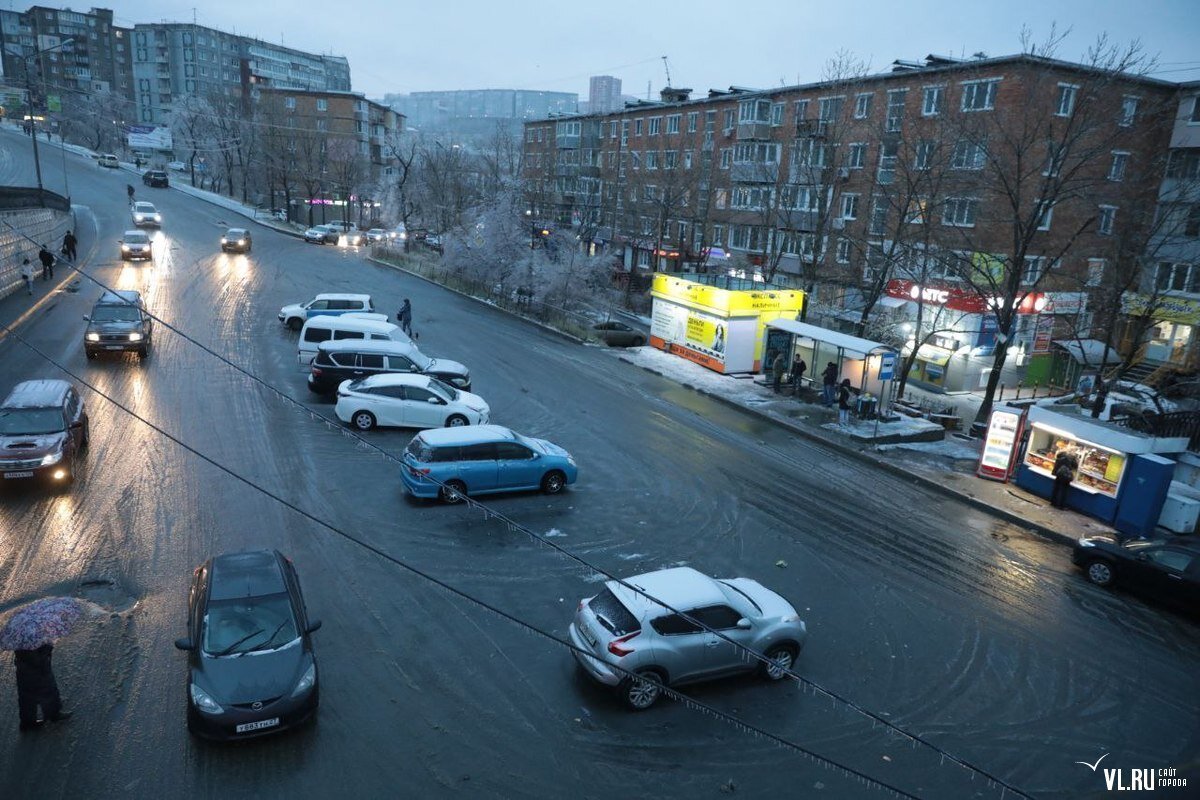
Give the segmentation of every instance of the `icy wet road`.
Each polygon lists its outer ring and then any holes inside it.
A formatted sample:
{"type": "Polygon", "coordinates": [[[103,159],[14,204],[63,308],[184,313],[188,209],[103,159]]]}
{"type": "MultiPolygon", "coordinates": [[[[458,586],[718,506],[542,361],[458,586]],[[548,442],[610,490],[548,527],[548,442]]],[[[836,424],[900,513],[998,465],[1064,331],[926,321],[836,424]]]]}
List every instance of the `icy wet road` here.
{"type": "MultiPolygon", "coordinates": [[[[729,783],[742,796],[886,797],[887,793],[679,702],[632,715],[577,673],[567,651],[374,556],[202,459],[187,447],[346,533],[555,636],[564,636],[577,602],[597,588],[593,573],[469,508],[414,504],[402,494],[394,465],[161,326],[151,358],[84,359],[81,319],[101,290],[86,281],[54,298],[20,328],[21,336],[110,399],[84,389],[93,424],[86,471],[70,495],[7,491],[0,498],[0,609],[41,593],[84,592],[120,613],[69,638],[55,650],[59,683],[76,716],[65,725],[18,737],[11,660],[0,655],[0,797],[353,796],[601,797],[631,790],[643,797],[717,796],[729,783]],[[247,547],[277,547],[296,560],[311,613],[326,623],[315,636],[323,681],[320,720],[305,730],[229,748],[191,741],[184,727],[184,660],[171,644],[181,634],[190,571],[211,553],[247,547]],[[127,413],[158,425],[181,445],[127,413]]],[[[1072,762],[1109,756],[1126,767],[1183,766],[1200,754],[1200,702],[1194,688],[1200,650],[1195,624],[1122,595],[1097,591],[1074,574],[1064,549],[735,412],[688,390],[415,279],[368,263],[360,253],[316,246],[257,227],[252,256],[220,255],[216,242],[230,214],[177,192],[139,188],[166,216],[155,265],[120,265],[114,241],[127,224],[122,187],[133,178],[69,159],[72,195],[98,218],[87,273],[110,286],[140,289],[155,314],[316,413],[332,416],[332,406],[312,400],[295,359],[295,337],[275,319],[279,307],[323,291],[368,291],[385,313],[410,296],[423,351],[465,362],[495,421],[566,446],[580,462],[581,482],[561,496],[522,495],[488,500],[488,505],[603,569],[624,575],[684,563],[712,574],[753,576],[793,600],[809,624],[810,640],[796,668],[811,680],[1034,795],[1065,798],[1102,790],[1103,779],[1072,762]]],[[[687,689],[690,696],[757,728],[921,797],[1000,797],[999,790],[921,745],[915,747],[830,697],[748,678],[687,689]]],[[[0,342],[0,393],[22,379],[63,374],[11,335],[0,342]]],[[[0,178],[11,184],[28,165],[26,140],[3,133],[0,178]]],[[[398,455],[412,432],[370,433],[370,440],[398,455]]],[[[0,320],[11,321],[28,303],[19,295],[0,302],[0,320]]],[[[55,188],[55,160],[44,160],[48,187],[55,188]]]]}

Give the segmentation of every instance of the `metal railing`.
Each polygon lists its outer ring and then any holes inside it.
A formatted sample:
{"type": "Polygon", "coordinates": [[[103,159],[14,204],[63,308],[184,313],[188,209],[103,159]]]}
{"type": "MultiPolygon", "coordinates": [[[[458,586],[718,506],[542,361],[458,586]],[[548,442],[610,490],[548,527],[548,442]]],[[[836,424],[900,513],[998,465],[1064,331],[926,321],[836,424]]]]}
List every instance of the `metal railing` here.
{"type": "Polygon", "coordinates": [[[1185,437],[1189,439],[1188,450],[1194,452],[1200,452],[1200,411],[1188,411],[1170,412],[1161,414],[1151,411],[1143,411],[1119,417],[1115,417],[1111,420],[1114,424],[1157,437],[1185,437]]]}
{"type": "Polygon", "coordinates": [[[0,210],[17,210],[41,208],[46,208],[66,213],[70,213],[70,203],[68,199],[57,193],[30,187],[0,187],[0,210]]]}

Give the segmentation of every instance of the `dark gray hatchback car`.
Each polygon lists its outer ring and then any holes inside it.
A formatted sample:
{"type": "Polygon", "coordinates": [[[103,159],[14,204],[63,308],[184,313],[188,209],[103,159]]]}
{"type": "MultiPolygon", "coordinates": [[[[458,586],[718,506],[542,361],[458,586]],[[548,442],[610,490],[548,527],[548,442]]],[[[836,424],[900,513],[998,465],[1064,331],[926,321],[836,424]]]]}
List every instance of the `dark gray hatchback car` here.
{"type": "Polygon", "coordinates": [[[153,320],[146,310],[139,292],[130,290],[118,290],[104,293],[94,306],[90,314],[82,318],[89,323],[84,337],[85,351],[88,359],[95,359],[100,352],[136,352],[140,358],[146,358],[153,343],[153,320]]]}

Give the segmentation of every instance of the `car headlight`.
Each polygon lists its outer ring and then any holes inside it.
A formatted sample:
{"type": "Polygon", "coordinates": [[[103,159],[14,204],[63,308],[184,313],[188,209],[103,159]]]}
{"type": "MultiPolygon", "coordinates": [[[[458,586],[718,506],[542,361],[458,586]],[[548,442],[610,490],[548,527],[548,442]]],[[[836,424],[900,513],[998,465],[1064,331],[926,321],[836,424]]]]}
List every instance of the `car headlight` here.
{"type": "Polygon", "coordinates": [[[88,332],[85,337],[87,341],[97,342],[100,341],[100,334],[96,332],[88,332]]]}
{"type": "Polygon", "coordinates": [[[63,453],[60,449],[58,452],[49,454],[44,457],[41,462],[42,466],[47,466],[55,464],[61,461],[63,457],[63,453]]]}
{"type": "Polygon", "coordinates": [[[131,332],[129,335],[129,341],[134,342],[141,341],[143,337],[143,334],[139,332],[131,332]]]}
{"type": "Polygon", "coordinates": [[[218,714],[223,712],[222,707],[198,686],[194,682],[190,686],[190,694],[193,703],[200,711],[211,714],[218,714]]]}
{"type": "Polygon", "coordinates": [[[1081,547],[1094,547],[1096,543],[1086,538],[1080,538],[1078,541],[1078,545],[1081,547]]]}
{"type": "Polygon", "coordinates": [[[237,245],[239,246],[243,246],[245,245],[245,241],[240,239],[237,241],[237,245]]]}
{"type": "Polygon", "coordinates": [[[126,244],[122,244],[122,248],[121,249],[126,252],[130,250],[130,246],[126,244]]]}
{"type": "Polygon", "coordinates": [[[161,221],[161,214],[154,214],[154,220],[157,221],[161,221]]]}
{"type": "Polygon", "coordinates": [[[292,697],[300,696],[310,691],[314,686],[316,677],[315,662],[309,666],[298,682],[292,693],[292,697]]]}
{"type": "Polygon", "coordinates": [[[228,243],[226,238],[222,236],[221,240],[221,244],[226,244],[228,243]]]}

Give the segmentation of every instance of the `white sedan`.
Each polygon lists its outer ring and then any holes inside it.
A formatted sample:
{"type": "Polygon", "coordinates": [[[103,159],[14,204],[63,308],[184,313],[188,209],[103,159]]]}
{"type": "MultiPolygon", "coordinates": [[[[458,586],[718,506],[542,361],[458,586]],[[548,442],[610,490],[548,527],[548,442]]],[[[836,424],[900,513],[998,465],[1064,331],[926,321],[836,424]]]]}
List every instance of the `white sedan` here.
{"type": "Polygon", "coordinates": [[[139,201],[134,203],[131,213],[135,226],[154,226],[156,227],[161,225],[162,217],[153,204],[148,202],[139,201]]]}
{"type": "Polygon", "coordinates": [[[360,430],[369,430],[377,426],[389,426],[415,428],[451,427],[488,423],[490,412],[488,404],[479,396],[453,387],[427,375],[404,373],[384,373],[357,380],[345,381],[339,385],[335,413],[340,420],[360,430]]]}

